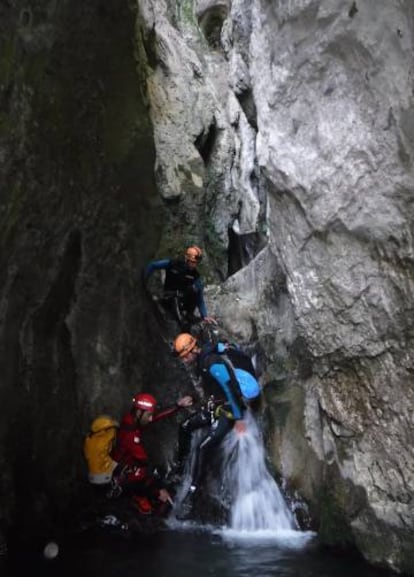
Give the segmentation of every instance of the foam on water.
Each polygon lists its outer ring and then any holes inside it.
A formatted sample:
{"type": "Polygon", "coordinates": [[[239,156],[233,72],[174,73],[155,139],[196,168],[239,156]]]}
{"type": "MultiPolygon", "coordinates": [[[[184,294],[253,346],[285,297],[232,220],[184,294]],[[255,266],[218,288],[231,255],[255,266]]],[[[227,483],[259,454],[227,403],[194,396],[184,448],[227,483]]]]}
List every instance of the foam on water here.
{"type": "Polygon", "coordinates": [[[242,543],[244,545],[250,545],[254,546],[261,545],[275,544],[287,549],[301,549],[309,543],[315,538],[316,534],[311,531],[304,532],[296,530],[282,530],[284,529],[272,530],[240,531],[223,527],[219,532],[225,541],[242,543]]]}

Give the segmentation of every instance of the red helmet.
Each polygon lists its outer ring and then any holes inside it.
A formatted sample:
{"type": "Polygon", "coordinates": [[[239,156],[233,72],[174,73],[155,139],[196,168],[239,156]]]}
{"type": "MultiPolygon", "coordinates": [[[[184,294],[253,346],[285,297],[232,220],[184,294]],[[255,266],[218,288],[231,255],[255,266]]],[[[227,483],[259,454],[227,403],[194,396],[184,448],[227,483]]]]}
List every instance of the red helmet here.
{"type": "Polygon", "coordinates": [[[146,393],[139,393],[134,396],[132,400],[132,404],[133,408],[154,413],[157,403],[156,399],[150,394],[146,393]]]}

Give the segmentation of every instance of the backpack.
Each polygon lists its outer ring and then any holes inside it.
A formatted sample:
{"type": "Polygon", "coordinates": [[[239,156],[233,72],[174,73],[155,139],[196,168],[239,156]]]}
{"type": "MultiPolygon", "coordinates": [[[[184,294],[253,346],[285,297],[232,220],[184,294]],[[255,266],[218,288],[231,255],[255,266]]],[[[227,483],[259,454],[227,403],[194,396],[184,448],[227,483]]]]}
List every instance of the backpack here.
{"type": "Polygon", "coordinates": [[[104,484],[111,482],[112,473],[117,464],[111,457],[111,453],[116,441],[117,431],[119,427],[119,423],[111,417],[107,415],[101,415],[94,419],[91,425],[90,432],[85,439],[84,444],[84,453],[88,467],[88,477],[90,482],[94,484],[104,484]]]}
{"type": "Polygon", "coordinates": [[[237,384],[244,399],[248,400],[252,400],[258,397],[262,391],[259,383],[256,378],[253,365],[250,357],[234,344],[218,342],[215,347],[215,350],[223,360],[228,372],[230,376],[230,380],[237,384]]]}

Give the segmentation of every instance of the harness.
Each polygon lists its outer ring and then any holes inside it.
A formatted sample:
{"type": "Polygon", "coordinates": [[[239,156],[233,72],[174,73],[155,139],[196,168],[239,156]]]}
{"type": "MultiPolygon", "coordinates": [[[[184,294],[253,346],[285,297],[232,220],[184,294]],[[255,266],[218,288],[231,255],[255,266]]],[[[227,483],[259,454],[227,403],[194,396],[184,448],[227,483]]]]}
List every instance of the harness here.
{"type": "Polygon", "coordinates": [[[225,416],[227,419],[234,420],[234,416],[232,411],[226,407],[227,402],[225,400],[221,400],[215,399],[214,395],[210,395],[206,408],[210,416],[210,420],[211,424],[212,424],[222,416],[225,416]]]}
{"type": "Polygon", "coordinates": [[[234,416],[231,410],[226,409],[224,405],[219,405],[215,410],[214,414],[217,420],[220,416],[224,416],[230,420],[234,420],[234,416]]]}

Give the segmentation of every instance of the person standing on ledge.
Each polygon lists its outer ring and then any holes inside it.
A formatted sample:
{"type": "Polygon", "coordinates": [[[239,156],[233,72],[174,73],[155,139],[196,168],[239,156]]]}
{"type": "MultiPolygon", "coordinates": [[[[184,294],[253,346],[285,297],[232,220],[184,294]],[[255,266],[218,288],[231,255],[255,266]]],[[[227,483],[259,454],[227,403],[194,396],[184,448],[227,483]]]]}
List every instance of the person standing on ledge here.
{"type": "Polygon", "coordinates": [[[195,309],[198,308],[201,319],[206,322],[214,322],[214,319],[208,316],[203,291],[203,284],[197,268],[202,259],[202,250],[197,246],[190,246],[186,250],[183,258],[171,259],[164,259],[151,261],[144,269],[144,281],[146,288],[149,279],[155,270],[165,270],[165,278],[163,288],[162,304],[164,308],[175,316],[181,316],[182,312],[185,317],[185,323],[190,324],[198,321],[194,316],[195,309]],[[177,315],[174,309],[177,298],[179,310],[177,315]]]}

